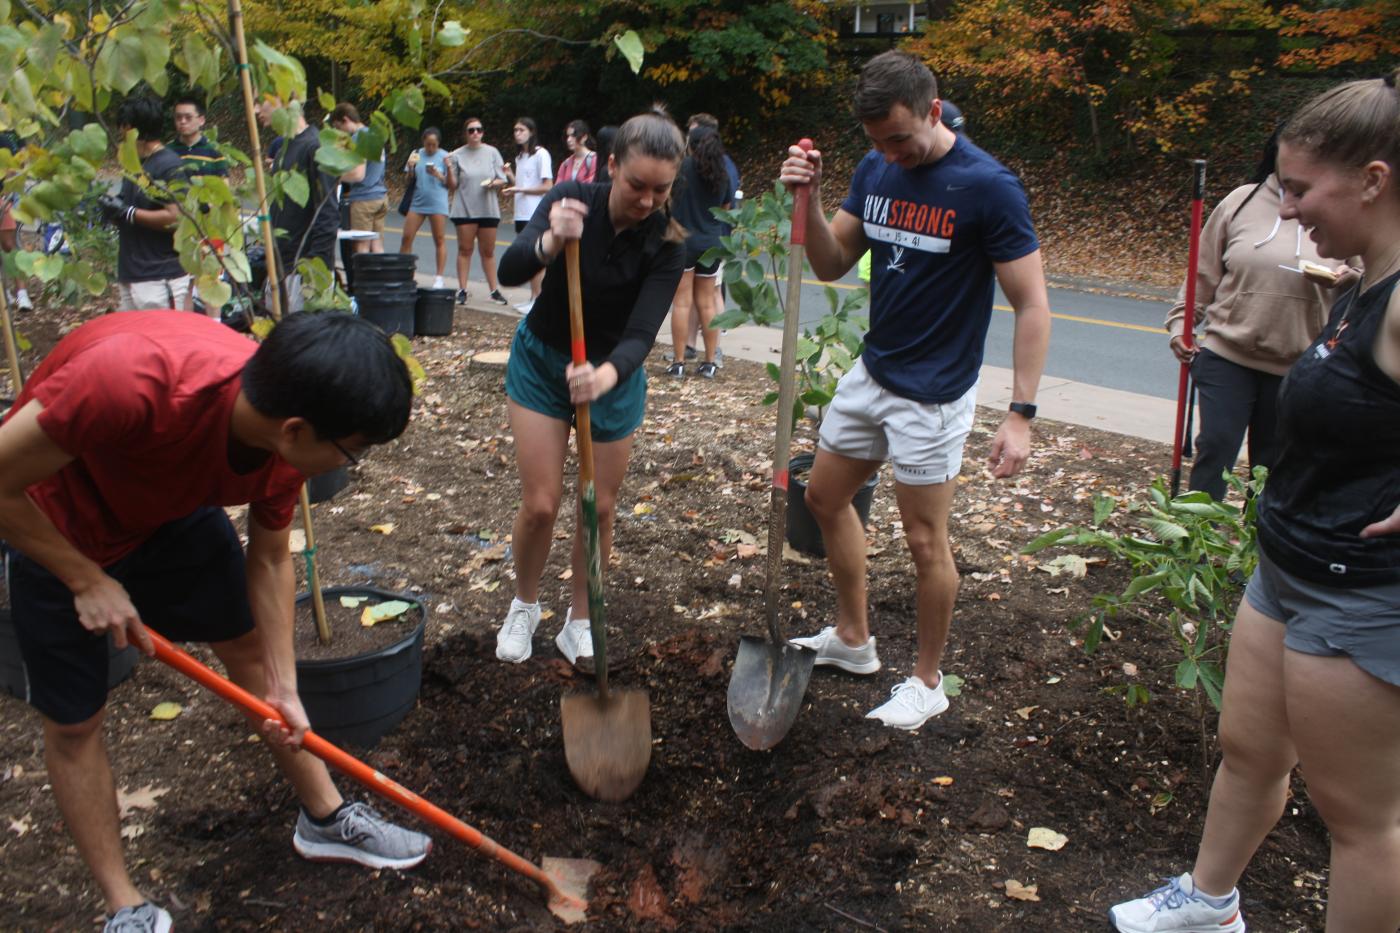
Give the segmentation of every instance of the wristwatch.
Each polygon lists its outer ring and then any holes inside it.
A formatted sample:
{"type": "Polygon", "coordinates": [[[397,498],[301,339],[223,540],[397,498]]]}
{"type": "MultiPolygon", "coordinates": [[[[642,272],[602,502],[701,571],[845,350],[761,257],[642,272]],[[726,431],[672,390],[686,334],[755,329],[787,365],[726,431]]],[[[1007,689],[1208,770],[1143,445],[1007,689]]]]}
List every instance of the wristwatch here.
{"type": "Polygon", "coordinates": [[[1029,420],[1034,419],[1037,412],[1037,407],[1034,403],[1016,402],[1011,402],[1008,407],[1010,412],[1016,413],[1029,420]]]}

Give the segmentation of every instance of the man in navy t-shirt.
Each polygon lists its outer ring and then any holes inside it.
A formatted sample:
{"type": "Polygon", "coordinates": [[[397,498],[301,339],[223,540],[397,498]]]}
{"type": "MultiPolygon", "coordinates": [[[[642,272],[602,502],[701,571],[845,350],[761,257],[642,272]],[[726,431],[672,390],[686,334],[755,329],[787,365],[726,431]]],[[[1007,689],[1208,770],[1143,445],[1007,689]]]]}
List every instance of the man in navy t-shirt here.
{"type": "MultiPolygon", "coordinates": [[[[978,376],[997,281],[1015,309],[1013,402],[991,446],[989,463],[996,478],[1010,477],[1020,470],[1029,455],[1034,399],[1048,344],[1050,316],[1039,249],[1021,182],[995,159],[942,124],[935,77],[918,58],[893,50],[873,58],[863,67],[855,98],[855,113],[875,148],[857,166],[847,198],[830,222],[818,208],[808,212],[806,254],[819,278],[833,281],[847,272],[868,248],[872,253],[871,324],[861,359],[842,380],[821,429],[819,446],[805,498],[822,531],[837,595],[837,623],[794,643],[817,650],[817,663],[867,675],[881,668],[867,620],[864,529],[850,501],[887,458],[893,466],[898,504],[917,574],[918,653],[912,677],[894,687],[891,699],[867,715],[891,726],[913,730],[948,707],[940,668],[959,582],[948,538],[948,516],[974,411],[978,376]]],[[[813,205],[820,203],[821,154],[792,148],[779,176],[786,186],[810,184],[813,205]]]]}

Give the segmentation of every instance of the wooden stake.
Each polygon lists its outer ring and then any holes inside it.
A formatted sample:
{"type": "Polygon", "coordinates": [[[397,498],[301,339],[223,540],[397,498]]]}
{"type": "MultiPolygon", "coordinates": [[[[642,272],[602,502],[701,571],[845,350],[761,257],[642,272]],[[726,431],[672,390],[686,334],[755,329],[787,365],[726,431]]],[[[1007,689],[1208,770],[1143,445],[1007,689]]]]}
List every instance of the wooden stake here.
{"type": "MultiPolygon", "coordinates": [[[[277,253],[275,236],[270,217],[255,100],[248,57],[241,4],[240,0],[229,0],[229,17],[236,48],[237,65],[244,101],[256,187],[259,218],[267,260],[269,280],[275,284],[268,289],[272,318],[277,321],[281,320],[280,290],[276,283],[277,253]]],[[[304,484],[300,493],[300,508],[306,541],[305,552],[308,589],[311,595],[319,642],[328,645],[332,640],[315,560],[316,550],[308,493],[304,484]]]]}

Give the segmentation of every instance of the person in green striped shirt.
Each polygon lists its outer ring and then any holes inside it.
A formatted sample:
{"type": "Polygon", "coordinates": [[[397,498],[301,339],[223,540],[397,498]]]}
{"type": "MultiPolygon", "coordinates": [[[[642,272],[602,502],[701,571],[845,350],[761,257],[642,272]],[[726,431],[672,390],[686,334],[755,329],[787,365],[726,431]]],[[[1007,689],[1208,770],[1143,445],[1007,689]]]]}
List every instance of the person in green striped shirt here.
{"type": "Polygon", "coordinates": [[[227,175],[229,168],[228,162],[213,143],[204,134],[206,112],[202,99],[195,95],[188,95],[177,98],[172,114],[177,138],[167,146],[183,160],[189,175],[227,175]]]}

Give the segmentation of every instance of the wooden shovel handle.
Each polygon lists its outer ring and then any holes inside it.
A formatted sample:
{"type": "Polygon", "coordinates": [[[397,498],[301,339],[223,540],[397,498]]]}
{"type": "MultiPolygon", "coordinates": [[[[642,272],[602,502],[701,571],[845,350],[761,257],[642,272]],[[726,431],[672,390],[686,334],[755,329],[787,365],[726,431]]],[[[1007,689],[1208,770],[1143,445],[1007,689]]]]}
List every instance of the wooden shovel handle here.
{"type": "MultiPolygon", "coordinates": [[[[804,257],[805,229],[810,197],[810,185],[793,186],[794,202],[788,261],[788,275],[780,365],[779,396],[777,403],[777,430],[770,501],[769,535],[766,574],[766,615],[771,643],[780,646],[786,642],[779,618],[779,590],[786,523],[789,480],[789,462],[794,419],[796,351],[804,257]]],[[[812,140],[804,138],[797,144],[805,150],[812,149],[812,140]]]]}
{"type": "MultiPolygon", "coordinates": [[[[565,242],[572,361],[575,366],[580,366],[587,362],[582,303],[579,251],[579,240],[570,239],[565,242]]],[[[576,405],[576,436],[580,465],[580,483],[585,486],[594,482],[594,468],[591,435],[590,408],[588,402],[576,405]]]]}

